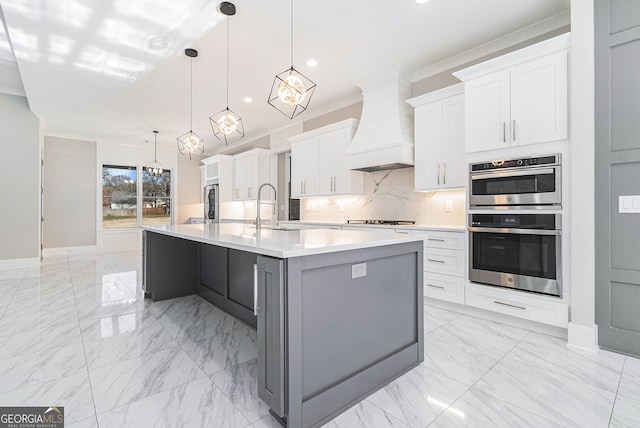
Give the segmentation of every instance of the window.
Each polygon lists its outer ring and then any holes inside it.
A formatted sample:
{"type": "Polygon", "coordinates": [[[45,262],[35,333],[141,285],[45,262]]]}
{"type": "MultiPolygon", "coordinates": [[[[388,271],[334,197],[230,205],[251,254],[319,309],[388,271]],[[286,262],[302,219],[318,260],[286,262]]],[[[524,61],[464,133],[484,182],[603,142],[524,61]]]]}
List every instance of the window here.
{"type": "Polygon", "coordinates": [[[137,227],[137,167],[104,165],[102,175],[102,186],[103,190],[102,207],[102,224],[103,228],[133,228],[137,227]]]}
{"type": "Polygon", "coordinates": [[[171,214],[171,191],[170,187],[171,179],[171,174],[169,170],[164,170],[161,176],[155,177],[149,174],[144,169],[143,174],[143,187],[142,224],[147,225],[170,224],[171,214]]]}
{"type": "Polygon", "coordinates": [[[154,177],[146,172],[146,170],[131,166],[103,165],[102,178],[102,229],[127,228],[135,228],[141,225],[149,225],[170,224],[172,211],[171,200],[171,171],[165,169],[160,177],[154,177]],[[141,174],[142,182],[141,189],[138,188],[139,174],[141,174]]]}

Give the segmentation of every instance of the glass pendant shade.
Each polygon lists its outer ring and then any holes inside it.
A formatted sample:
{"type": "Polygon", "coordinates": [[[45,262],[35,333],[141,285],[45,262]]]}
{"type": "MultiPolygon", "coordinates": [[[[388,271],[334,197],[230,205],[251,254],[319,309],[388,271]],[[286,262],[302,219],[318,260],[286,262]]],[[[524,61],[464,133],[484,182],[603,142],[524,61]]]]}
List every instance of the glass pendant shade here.
{"type": "Polygon", "coordinates": [[[244,136],[244,129],[242,119],[236,114],[228,108],[220,112],[209,117],[212,129],[215,136],[226,145],[232,144],[244,136]]]}
{"type": "Polygon", "coordinates": [[[305,111],[308,106],[317,85],[301,73],[292,67],[275,76],[269,97],[268,103],[291,119],[305,111]]]}
{"type": "Polygon", "coordinates": [[[148,174],[154,177],[158,177],[162,175],[163,169],[161,165],[157,160],[157,137],[158,131],[154,131],[154,161],[147,166],[145,168],[148,174]]]}
{"type": "Polygon", "coordinates": [[[184,155],[189,157],[190,160],[193,155],[199,155],[204,153],[204,140],[196,134],[191,131],[177,138],[178,148],[179,152],[184,155]]]}

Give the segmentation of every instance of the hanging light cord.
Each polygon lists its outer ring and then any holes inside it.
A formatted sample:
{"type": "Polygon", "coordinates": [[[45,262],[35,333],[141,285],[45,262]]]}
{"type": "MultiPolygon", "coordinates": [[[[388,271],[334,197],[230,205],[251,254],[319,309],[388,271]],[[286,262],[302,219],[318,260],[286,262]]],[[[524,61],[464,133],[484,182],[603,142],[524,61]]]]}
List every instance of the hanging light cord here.
{"type": "Polygon", "coordinates": [[[226,106],[227,110],[229,109],[228,105],[229,105],[228,101],[229,97],[229,16],[227,16],[226,21],[227,19],[226,25],[227,23],[227,36],[226,57],[226,78],[227,82],[226,93],[226,106]]]}
{"type": "Polygon", "coordinates": [[[157,131],[154,131],[154,162],[157,162],[157,131]]]}
{"type": "Polygon", "coordinates": [[[294,38],[293,34],[294,30],[293,22],[293,0],[291,0],[291,7],[290,5],[291,12],[290,17],[291,23],[290,21],[291,31],[291,41],[290,39],[291,47],[291,67],[293,70],[294,58],[294,38]]]}
{"type": "Polygon", "coordinates": [[[192,127],[193,117],[193,94],[192,90],[193,72],[193,59],[191,56],[190,61],[190,132],[194,132],[192,131],[193,125],[192,127]]]}

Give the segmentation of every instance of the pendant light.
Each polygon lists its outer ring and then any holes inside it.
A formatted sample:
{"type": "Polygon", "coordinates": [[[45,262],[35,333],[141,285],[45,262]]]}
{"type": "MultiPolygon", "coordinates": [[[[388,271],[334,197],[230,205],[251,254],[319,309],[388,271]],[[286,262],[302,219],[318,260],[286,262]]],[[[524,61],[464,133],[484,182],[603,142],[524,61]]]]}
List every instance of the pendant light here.
{"type": "Polygon", "coordinates": [[[290,29],[291,57],[291,67],[288,69],[276,75],[269,96],[268,103],[291,119],[292,119],[306,110],[317,85],[293,67],[293,0],[291,0],[291,25],[290,29]]]}
{"type": "Polygon", "coordinates": [[[229,16],[233,16],[236,12],[236,8],[234,4],[229,2],[222,2],[218,7],[219,12],[226,15],[227,32],[226,37],[227,44],[226,49],[226,101],[227,107],[220,112],[209,117],[212,129],[215,136],[227,146],[238,140],[244,136],[244,130],[242,120],[239,116],[229,109],[229,20],[229,16]]]}
{"type": "Polygon", "coordinates": [[[160,177],[163,173],[163,169],[161,165],[157,160],[157,137],[158,131],[154,129],[154,161],[145,168],[148,174],[154,177],[160,177]]]}
{"type": "Polygon", "coordinates": [[[190,131],[187,133],[177,138],[178,149],[180,153],[191,158],[192,154],[199,155],[204,153],[204,140],[192,131],[193,113],[193,58],[198,57],[198,51],[194,49],[188,48],[185,51],[185,55],[191,59],[190,78],[190,131]]]}

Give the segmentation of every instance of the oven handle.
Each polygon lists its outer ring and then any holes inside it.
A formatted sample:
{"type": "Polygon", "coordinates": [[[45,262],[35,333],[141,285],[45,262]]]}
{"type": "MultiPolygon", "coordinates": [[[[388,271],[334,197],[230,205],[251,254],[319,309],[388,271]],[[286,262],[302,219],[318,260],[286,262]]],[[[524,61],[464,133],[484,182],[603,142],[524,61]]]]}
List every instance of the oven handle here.
{"type": "Polygon", "coordinates": [[[535,175],[550,174],[554,174],[555,170],[554,168],[543,169],[539,169],[539,167],[535,167],[531,168],[528,168],[516,171],[502,172],[497,172],[493,171],[489,172],[480,172],[472,173],[471,180],[477,180],[495,178],[500,178],[518,176],[535,175]]]}
{"type": "Polygon", "coordinates": [[[467,227],[470,232],[502,233],[509,234],[517,234],[540,235],[551,235],[560,236],[562,231],[558,230],[552,230],[530,229],[504,228],[495,228],[473,227],[467,227]]]}

